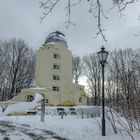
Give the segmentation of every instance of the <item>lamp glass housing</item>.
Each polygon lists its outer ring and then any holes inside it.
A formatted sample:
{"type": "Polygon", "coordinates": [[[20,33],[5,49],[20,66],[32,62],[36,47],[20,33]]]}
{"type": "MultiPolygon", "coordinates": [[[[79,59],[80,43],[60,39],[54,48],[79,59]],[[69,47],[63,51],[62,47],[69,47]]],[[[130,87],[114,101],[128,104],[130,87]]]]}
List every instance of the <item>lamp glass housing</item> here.
{"type": "Polygon", "coordinates": [[[108,56],[108,52],[104,50],[106,49],[103,47],[102,46],[101,51],[97,52],[99,60],[101,64],[105,64],[108,56]]]}

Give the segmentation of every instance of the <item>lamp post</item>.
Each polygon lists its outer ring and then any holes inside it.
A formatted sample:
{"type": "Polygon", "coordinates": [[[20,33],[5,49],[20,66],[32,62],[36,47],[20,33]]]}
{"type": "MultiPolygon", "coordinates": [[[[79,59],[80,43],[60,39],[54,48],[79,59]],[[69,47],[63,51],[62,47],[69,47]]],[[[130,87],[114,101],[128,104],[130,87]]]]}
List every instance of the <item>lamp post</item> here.
{"type": "Polygon", "coordinates": [[[102,46],[101,51],[97,52],[97,53],[99,60],[100,63],[102,67],[102,136],[105,136],[105,100],[104,97],[105,99],[104,94],[104,69],[108,55],[108,54],[107,50],[106,52],[104,46],[102,46]]]}

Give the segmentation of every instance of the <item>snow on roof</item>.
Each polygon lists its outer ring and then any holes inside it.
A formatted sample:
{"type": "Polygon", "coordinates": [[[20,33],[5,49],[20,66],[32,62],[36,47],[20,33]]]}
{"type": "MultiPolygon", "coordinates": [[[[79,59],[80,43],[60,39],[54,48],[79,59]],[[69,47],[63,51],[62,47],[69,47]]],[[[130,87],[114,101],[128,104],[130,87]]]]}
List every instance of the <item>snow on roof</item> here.
{"type": "Polygon", "coordinates": [[[28,110],[33,109],[40,104],[37,102],[39,101],[44,98],[43,97],[41,94],[37,93],[36,92],[34,100],[31,102],[18,102],[14,104],[8,106],[4,113],[2,114],[7,115],[14,112],[26,112],[28,110]]]}
{"type": "Polygon", "coordinates": [[[51,88],[45,87],[32,87],[29,89],[40,90],[49,90],[51,88]]]}
{"type": "Polygon", "coordinates": [[[36,92],[34,100],[31,102],[35,102],[35,103],[43,99],[43,96],[41,94],[37,93],[36,92]]]}
{"type": "Polygon", "coordinates": [[[53,44],[54,46],[55,42],[50,42],[47,44],[53,44]]]}
{"type": "Polygon", "coordinates": [[[64,38],[65,35],[61,32],[60,31],[56,31],[51,33],[47,36],[47,37],[45,41],[45,45],[47,42],[47,44],[51,42],[60,42],[67,43],[65,39],[64,38]]]}

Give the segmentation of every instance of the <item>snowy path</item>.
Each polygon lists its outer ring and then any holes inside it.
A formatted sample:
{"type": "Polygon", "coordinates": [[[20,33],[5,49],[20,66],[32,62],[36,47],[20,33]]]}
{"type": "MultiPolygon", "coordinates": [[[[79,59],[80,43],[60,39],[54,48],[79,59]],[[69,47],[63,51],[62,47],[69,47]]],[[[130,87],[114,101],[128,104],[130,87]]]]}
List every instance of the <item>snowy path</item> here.
{"type": "MultiPolygon", "coordinates": [[[[108,121],[106,121],[106,135],[105,137],[101,136],[101,130],[99,126],[100,118],[87,118],[81,119],[81,117],[79,116],[71,116],[67,115],[62,120],[60,116],[56,116],[46,115],[45,118],[45,122],[40,122],[40,115],[17,116],[5,116],[1,115],[0,118],[0,140],[4,140],[2,139],[7,136],[8,137],[12,140],[68,140],[66,139],[73,140],[132,140],[132,139],[124,129],[118,125],[117,124],[118,133],[116,134],[115,135],[108,121]]],[[[135,140],[140,140],[140,133],[134,132],[130,132],[132,136],[133,136],[135,140]]]]}
{"type": "Polygon", "coordinates": [[[4,139],[7,140],[67,140],[67,139],[59,137],[59,136],[54,133],[50,131],[48,131],[44,129],[40,129],[34,128],[34,129],[32,128],[28,125],[13,124],[12,122],[4,121],[0,121],[0,140],[4,139]],[[5,139],[8,138],[10,139],[5,139]]]}

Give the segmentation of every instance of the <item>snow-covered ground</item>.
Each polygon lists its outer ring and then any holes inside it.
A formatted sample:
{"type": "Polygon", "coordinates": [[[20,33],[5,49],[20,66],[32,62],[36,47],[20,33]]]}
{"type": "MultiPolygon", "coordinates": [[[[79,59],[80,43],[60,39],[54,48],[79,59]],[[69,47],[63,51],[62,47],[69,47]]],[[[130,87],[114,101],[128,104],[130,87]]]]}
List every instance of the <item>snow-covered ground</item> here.
{"type": "MultiPolygon", "coordinates": [[[[132,139],[128,134],[127,132],[122,129],[120,129],[120,133],[116,134],[114,134],[108,122],[106,122],[106,136],[101,136],[101,128],[99,127],[99,123],[101,122],[100,118],[87,118],[81,119],[81,117],[79,116],[75,116],[67,115],[69,116],[64,116],[64,119],[61,119],[61,117],[57,115],[56,116],[46,115],[45,118],[45,122],[40,122],[40,115],[35,115],[31,116],[0,116],[0,121],[4,120],[4,121],[8,122],[12,122],[15,125],[21,125],[22,123],[23,127],[25,124],[30,126],[29,128],[33,131],[37,133],[37,129],[42,130],[48,130],[53,132],[57,134],[62,137],[67,138],[71,140],[132,140],[132,139]]],[[[135,140],[140,140],[140,134],[138,133],[131,133],[135,140]]],[[[24,139],[26,139],[28,140],[28,137],[23,135],[24,139]]],[[[10,133],[11,140],[13,137],[14,133],[13,133],[11,135],[10,133]]],[[[1,128],[1,124],[0,126],[1,128]]]]}
{"type": "MultiPolygon", "coordinates": [[[[31,102],[19,102],[12,104],[8,105],[8,106],[4,112],[2,113],[5,115],[7,115],[13,113],[22,112],[23,113],[28,111],[29,110],[34,109],[36,106],[41,105],[37,102],[44,98],[41,96],[43,95],[36,93],[35,96],[34,100],[31,102]]],[[[0,112],[1,115],[1,111],[0,112]]],[[[1,110],[1,107],[0,109],[1,110]]]]}
{"type": "MultiPolygon", "coordinates": [[[[38,101],[42,99],[42,95],[36,94],[35,100],[29,103],[25,102],[19,102],[8,106],[4,113],[0,111],[0,140],[7,136],[12,140],[67,140],[65,139],[73,140],[133,140],[140,140],[140,133],[133,132],[128,133],[123,127],[118,124],[116,124],[117,130],[117,134],[114,133],[109,121],[106,120],[106,136],[101,136],[101,123],[100,112],[101,108],[96,106],[92,107],[86,106],[85,108],[84,106],[78,107],[74,107],[77,115],[71,115],[69,108],[65,107],[59,107],[64,109],[67,114],[62,120],[58,113],[57,108],[55,107],[46,107],[45,110],[47,115],[45,117],[45,122],[40,122],[40,115],[39,110],[37,115],[19,116],[5,116],[8,114],[14,112],[25,112],[30,109],[32,109],[36,106],[38,105],[38,101]]],[[[118,119],[120,119],[124,120],[125,119],[121,117],[118,119]]]]}

